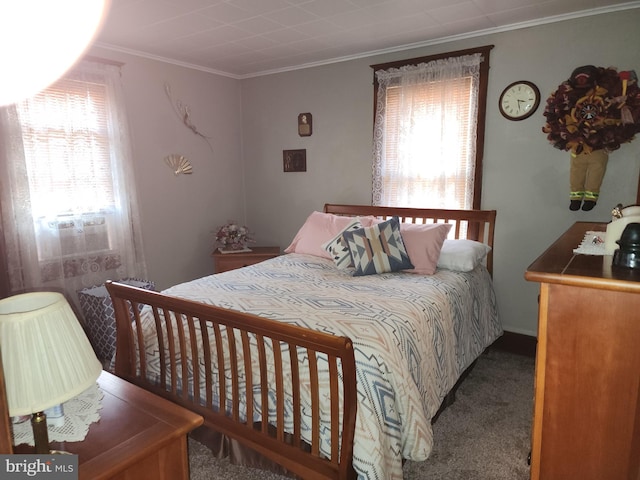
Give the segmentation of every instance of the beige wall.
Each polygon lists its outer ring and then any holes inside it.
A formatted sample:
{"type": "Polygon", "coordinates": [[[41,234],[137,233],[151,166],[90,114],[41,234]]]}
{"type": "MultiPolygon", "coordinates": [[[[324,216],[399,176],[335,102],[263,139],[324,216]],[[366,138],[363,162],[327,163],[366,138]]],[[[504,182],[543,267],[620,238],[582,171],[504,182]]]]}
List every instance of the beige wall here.
{"type": "Polygon", "coordinates": [[[212,273],[213,268],[211,256],[214,228],[230,219],[245,221],[245,204],[241,155],[241,133],[240,83],[236,80],[138,57],[95,48],[90,54],[123,62],[122,79],[132,137],[136,179],[148,276],[160,289],[212,273]],[[176,115],[165,91],[165,83],[170,84],[173,98],[190,107],[192,123],[205,135],[211,136],[212,151],[207,142],[187,128],[176,115]],[[193,174],[175,176],[164,161],[165,156],[176,153],[185,156],[193,166],[193,174]]]}
{"type": "Polygon", "coordinates": [[[497,111],[498,93],[510,82],[524,78],[538,84],[544,99],[578,66],[588,64],[640,70],[640,9],[627,11],[595,16],[335,64],[243,80],[237,80],[169,64],[97,48],[90,53],[124,62],[123,79],[134,144],[134,158],[149,276],[160,289],[213,272],[209,256],[215,227],[230,219],[246,222],[256,233],[259,244],[286,247],[308,214],[326,203],[370,203],[371,177],[372,83],[371,64],[490,44],[496,45],[491,54],[484,168],[483,207],[498,210],[494,277],[502,320],[506,330],[535,335],[537,327],[537,285],[524,281],[524,270],[553,240],[577,220],[608,221],[612,205],[635,203],[640,157],[640,139],[611,154],[599,204],[592,212],[568,211],[568,154],[552,148],[542,133],[543,106],[530,119],[508,123],[497,111]],[[175,115],[163,88],[168,81],[176,98],[191,106],[193,121],[203,133],[212,136],[213,153],[206,142],[184,127],[175,115]],[[307,149],[307,173],[282,172],[282,149],[307,149]],[[194,174],[175,177],[162,160],[169,153],[184,154],[193,164],[194,174]],[[298,113],[313,113],[313,136],[298,137],[296,125],[298,113]]]}
{"type": "Polygon", "coordinates": [[[541,131],[544,121],[542,105],[530,119],[518,122],[507,122],[499,113],[497,103],[500,90],[515,80],[525,79],[537,83],[544,100],[578,66],[586,64],[640,70],[640,9],[589,17],[364,59],[244,80],[242,84],[243,141],[246,174],[248,221],[266,243],[286,246],[308,214],[326,202],[369,203],[371,175],[372,85],[371,64],[490,44],[496,45],[491,54],[484,164],[483,208],[497,209],[496,251],[494,275],[500,311],[505,330],[535,335],[537,328],[537,285],[526,282],[522,276],[528,265],[558,236],[576,221],[609,221],[611,208],[618,203],[635,203],[640,159],[640,139],[612,153],[598,206],[591,212],[569,212],[568,207],[568,180],[569,154],[552,148],[541,131]],[[282,149],[307,148],[307,173],[282,173],[282,149]],[[296,127],[297,115],[302,112],[312,112],[314,131],[312,137],[298,137],[296,127]]]}

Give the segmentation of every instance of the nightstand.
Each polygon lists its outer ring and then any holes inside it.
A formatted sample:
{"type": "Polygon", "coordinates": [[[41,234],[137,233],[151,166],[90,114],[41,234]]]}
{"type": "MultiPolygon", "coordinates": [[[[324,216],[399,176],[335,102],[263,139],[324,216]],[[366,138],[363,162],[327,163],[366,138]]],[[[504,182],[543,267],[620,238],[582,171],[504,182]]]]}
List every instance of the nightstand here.
{"type": "Polygon", "coordinates": [[[220,273],[255,264],[280,255],[280,247],[250,247],[252,252],[226,253],[220,253],[217,249],[212,254],[214,265],[215,273],[220,273]]]}
{"type": "MultiPolygon", "coordinates": [[[[203,417],[136,386],[104,370],[98,380],[103,396],[99,422],[91,424],[86,438],[80,442],[50,442],[50,448],[79,455],[78,480],[97,480],[101,479],[134,480],[154,479],[165,480],[189,480],[189,467],[187,451],[187,434],[203,423],[203,417]]],[[[20,445],[14,448],[14,453],[28,454],[33,452],[33,447],[20,445]]]]}

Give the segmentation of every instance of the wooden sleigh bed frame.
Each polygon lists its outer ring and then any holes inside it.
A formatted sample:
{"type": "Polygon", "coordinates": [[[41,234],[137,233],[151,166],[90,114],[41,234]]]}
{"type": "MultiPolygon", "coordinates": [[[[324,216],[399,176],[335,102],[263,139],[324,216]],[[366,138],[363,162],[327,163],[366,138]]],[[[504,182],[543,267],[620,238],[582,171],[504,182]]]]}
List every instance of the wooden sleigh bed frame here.
{"type": "MultiPolygon", "coordinates": [[[[117,328],[115,371],[116,375],[202,415],[205,427],[221,433],[285,468],[287,472],[305,479],[347,479],[356,477],[352,464],[353,445],[357,406],[356,369],[353,346],[350,339],[247,314],[108,281],[107,288],[114,304],[117,328]],[[168,345],[168,351],[160,353],[161,379],[155,383],[147,380],[147,364],[143,352],[140,308],[143,304],[151,306],[159,335],[167,337],[158,343],[168,345]],[[300,434],[301,415],[294,415],[292,428],[285,429],[283,405],[285,395],[289,395],[299,412],[301,367],[297,364],[300,357],[307,357],[310,383],[312,439],[304,442],[300,434]],[[322,453],[318,431],[321,417],[320,404],[330,403],[331,453],[322,453]],[[256,405],[268,403],[266,396],[268,389],[275,390],[276,418],[256,409],[256,405]],[[258,384],[245,391],[241,386],[241,378],[258,378],[258,384]],[[190,364],[193,358],[205,358],[204,374],[190,364]],[[225,365],[228,373],[214,371],[210,364],[225,365]],[[240,355],[244,359],[252,355],[258,362],[243,362],[235,360],[240,355]],[[204,332],[202,342],[196,342],[195,330],[204,332]],[[294,385],[292,392],[284,392],[287,381],[294,385]],[[318,367],[321,357],[328,367],[321,371],[318,367]],[[245,413],[261,420],[248,423],[245,413]],[[179,380],[190,376],[192,380],[186,386],[179,380]],[[275,368],[270,368],[271,358],[275,368]]],[[[383,219],[398,216],[403,223],[453,223],[452,236],[480,241],[493,247],[496,212],[476,210],[439,210],[326,204],[324,213],[352,216],[373,216],[383,219]]],[[[492,250],[486,258],[487,270],[492,271],[492,250]]]]}

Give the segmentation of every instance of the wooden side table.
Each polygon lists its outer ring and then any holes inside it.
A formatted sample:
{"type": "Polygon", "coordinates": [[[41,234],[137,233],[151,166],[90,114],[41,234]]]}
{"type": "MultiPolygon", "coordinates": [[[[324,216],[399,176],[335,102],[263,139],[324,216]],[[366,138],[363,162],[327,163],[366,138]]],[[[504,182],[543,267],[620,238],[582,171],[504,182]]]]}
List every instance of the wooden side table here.
{"type": "MultiPolygon", "coordinates": [[[[87,436],[83,442],[50,442],[51,448],[79,455],[79,480],[100,480],[104,479],[121,480],[160,480],[189,479],[189,465],[187,449],[187,433],[204,423],[201,416],[123,380],[105,371],[97,381],[104,395],[100,412],[101,419],[90,426],[87,436]]],[[[15,453],[33,453],[33,447],[21,445],[13,449],[15,453]]]]}
{"type": "Polygon", "coordinates": [[[215,269],[215,273],[219,273],[255,264],[280,255],[280,247],[268,246],[266,247],[250,247],[252,252],[227,253],[223,254],[216,249],[212,254],[215,269]]]}

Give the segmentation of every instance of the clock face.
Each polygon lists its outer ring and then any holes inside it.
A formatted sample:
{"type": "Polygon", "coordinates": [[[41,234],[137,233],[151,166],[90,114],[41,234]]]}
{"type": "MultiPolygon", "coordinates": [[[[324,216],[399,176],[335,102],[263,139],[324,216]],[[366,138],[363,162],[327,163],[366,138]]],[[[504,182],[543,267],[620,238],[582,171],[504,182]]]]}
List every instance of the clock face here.
{"type": "Polygon", "coordinates": [[[499,107],[500,111],[505,118],[512,120],[522,120],[529,117],[535,112],[539,105],[540,101],[540,93],[537,87],[533,83],[526,81],[519,81],[511,84],[504,89],[499,100],[499,107]]]}

